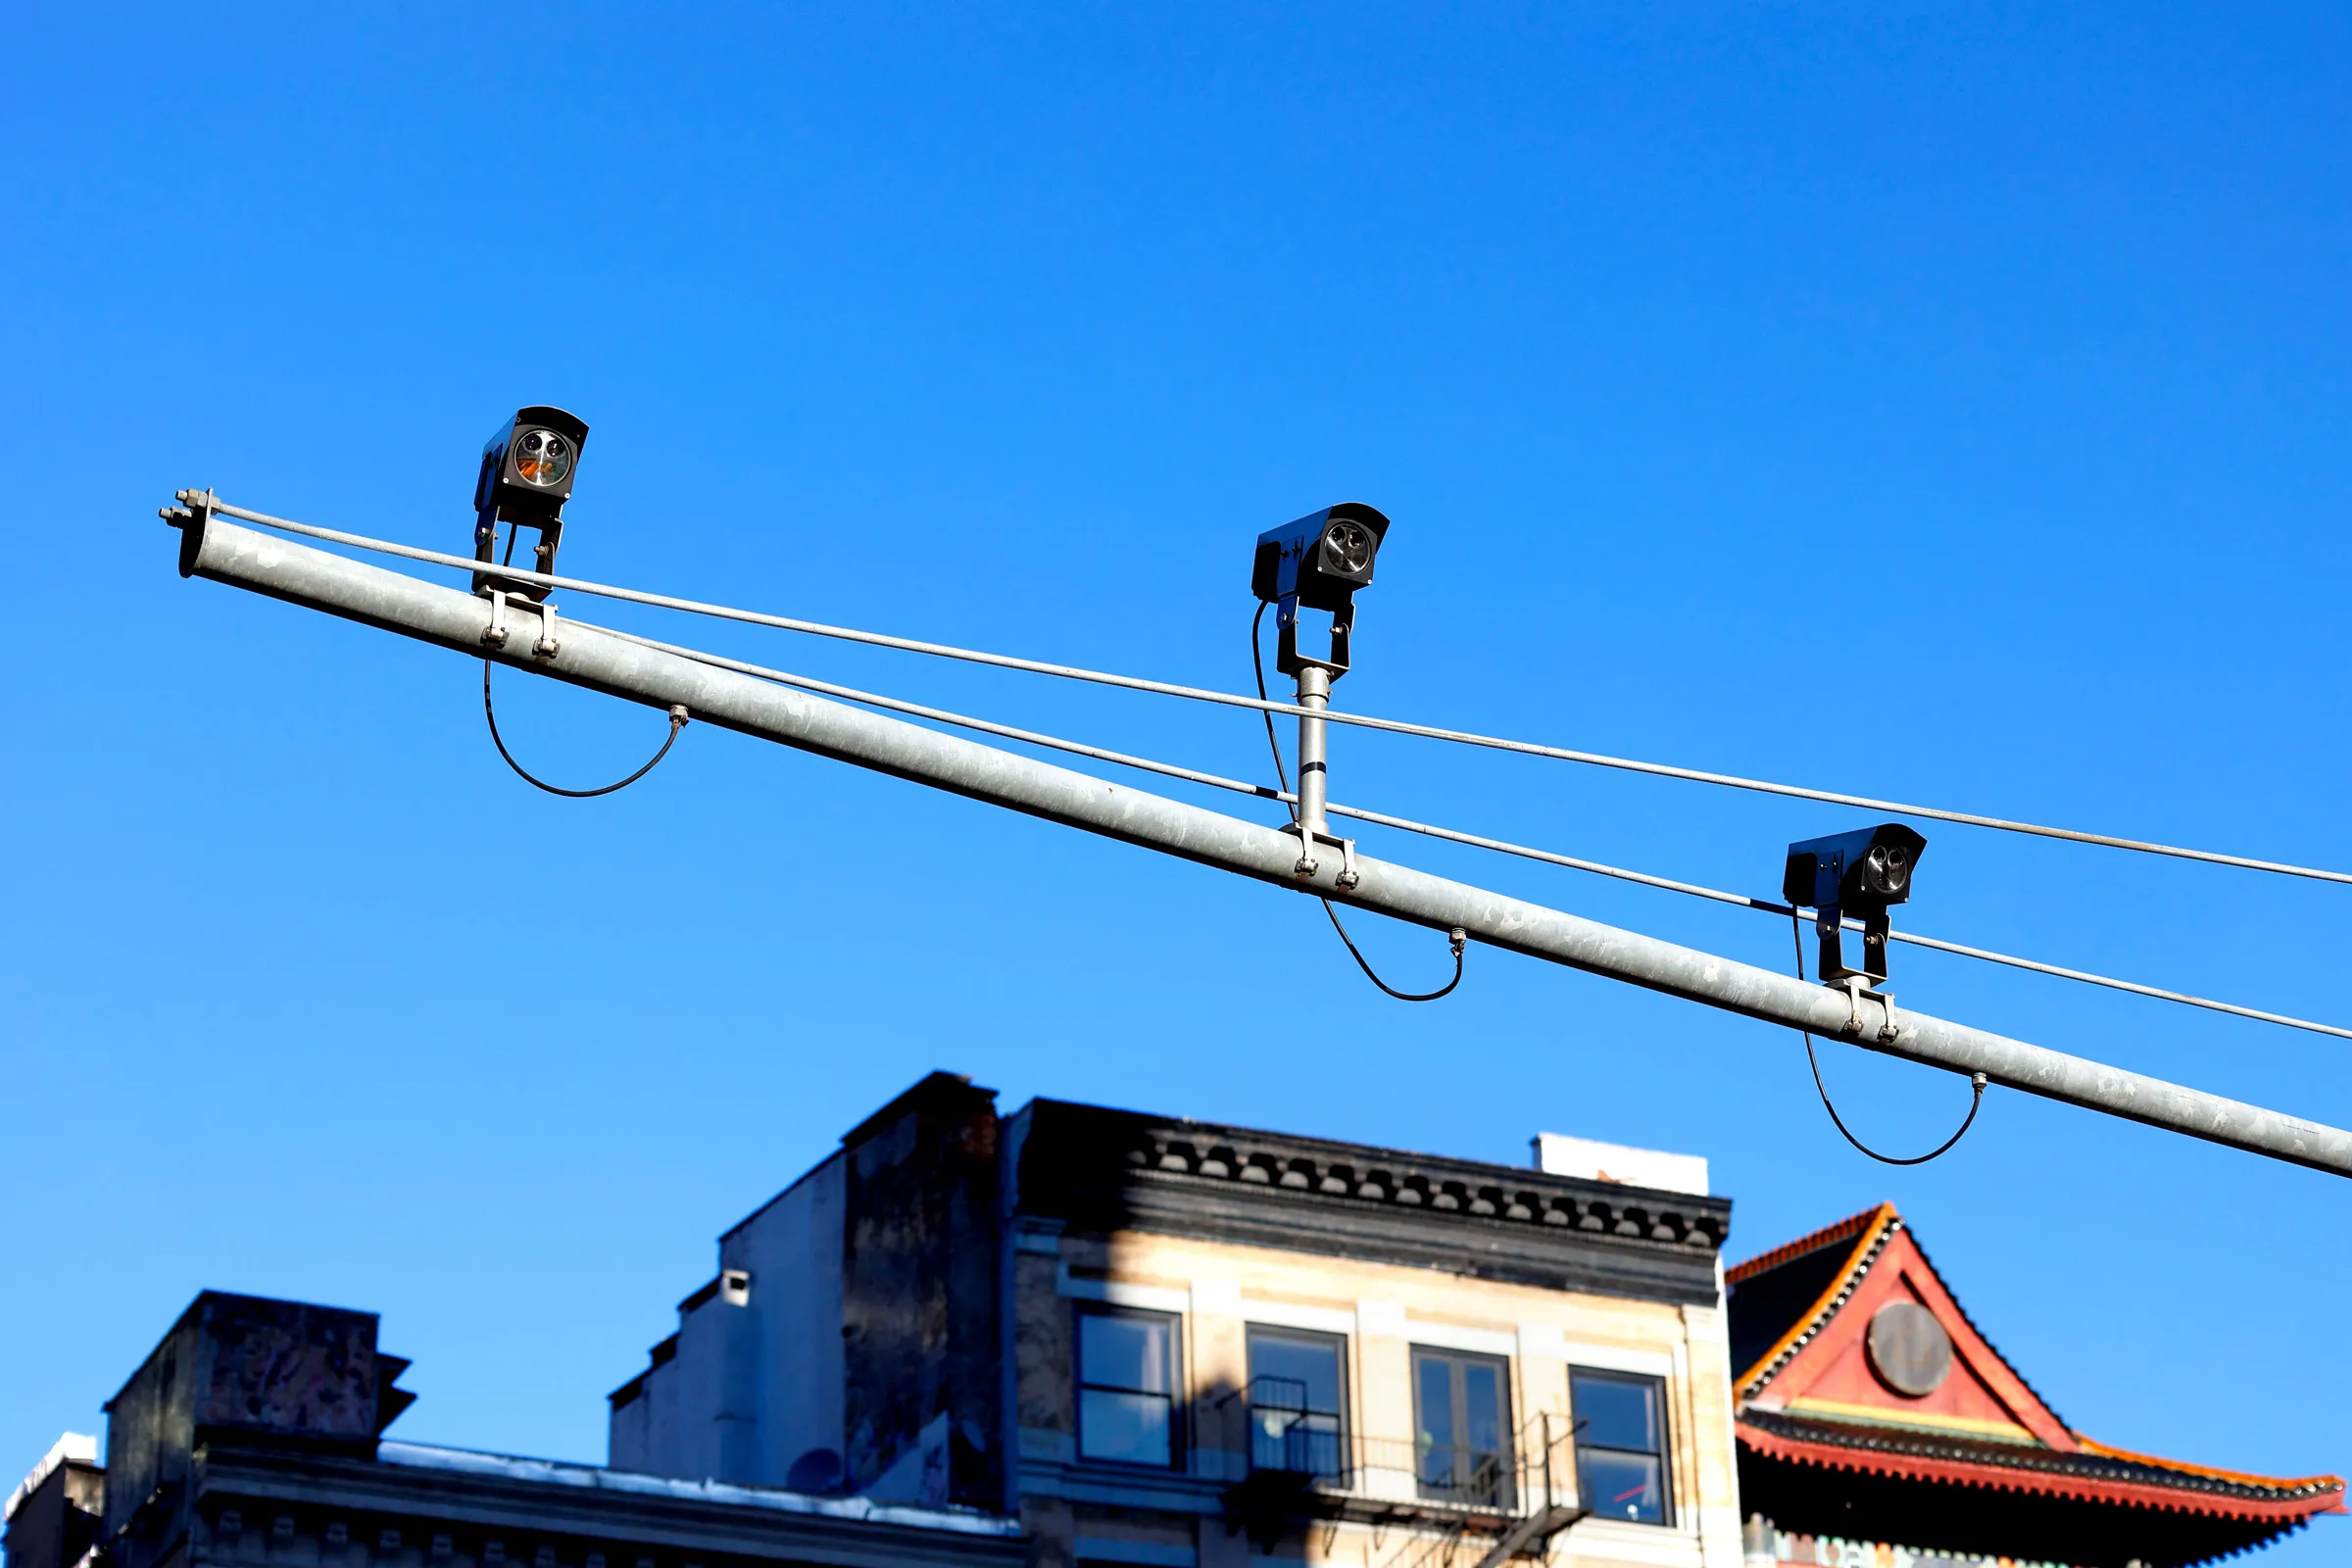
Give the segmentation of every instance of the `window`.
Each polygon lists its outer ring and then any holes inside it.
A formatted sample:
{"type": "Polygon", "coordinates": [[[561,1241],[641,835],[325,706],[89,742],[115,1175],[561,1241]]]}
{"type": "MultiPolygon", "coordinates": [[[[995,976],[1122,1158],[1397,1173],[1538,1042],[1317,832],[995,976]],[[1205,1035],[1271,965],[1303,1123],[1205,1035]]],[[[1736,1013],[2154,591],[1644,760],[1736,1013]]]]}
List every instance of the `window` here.
{"type": "Polygon", "coordinates": [[[1510,1509],[1516,1506],[1506,1362],[1499,1358],[1419,1348],[1413,1350],[1417,1472],[1421,1495],[1470,1506],[1510,1509]]]}
{"type": "Polygon", "coordinates": [[[1346,1476],[1345,1344],[1339,1337],[1251,1326],[1248,1332],[1252,1469],[1336,1479],[1346,1476]]]}
{"type": "Polygon", "coordinates": [[[1175,1318],[1155,1313],[1099,1310],[1085,1312],[1079,1319],[1079,1371],[1078,1452],[1083,1459],[1166,1467],[1175,1465],[1175,1318]]]}
{"type": "Polygon", "coordinates": [[[1654,1524],[1668,1524],[1671,1507],[1665,1462],[1663,1384],[1656,1378],[1572,1367],[1570,1376],[1580,1500],[1595,1516],[1654,1524]]]}

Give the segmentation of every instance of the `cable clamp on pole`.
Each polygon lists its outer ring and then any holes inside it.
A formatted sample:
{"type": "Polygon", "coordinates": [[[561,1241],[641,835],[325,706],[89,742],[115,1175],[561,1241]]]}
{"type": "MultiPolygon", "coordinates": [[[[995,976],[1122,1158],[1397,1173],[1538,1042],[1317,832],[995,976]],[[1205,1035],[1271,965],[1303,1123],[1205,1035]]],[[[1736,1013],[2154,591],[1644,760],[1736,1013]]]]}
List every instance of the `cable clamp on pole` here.
{"type": "Polygon", "coordinates": [[[504,648],[508,643],[510,634],[507,622],[507,595],[504,589],[492,588],[485,590],[491,602],[490,618],[481,635],[481,640],[487,647],[504,648]]]}
{"type": "Polygon", "coordinates": [[[540,637],[533,643],[531,651],[535,658],[545,661],[553,660],[560,651],[561,645],[557,635],[558,629],[557,607],[551,600],[538,606],[542,621],[540,637]]]}
{"type": "Polygon", "coordinates": [[[1892,993],[1870,989],[1868,976],[1850,975],[1829,983],[1830,988],[1842,991],[1848,999],[1849,1016],[1838,1032],[1859,1043],[1865,1033],[1859,1004],[1863,999],[1879,1003],[1885,1015],[1875,1037],[1882,1043],[1891,1043],[1899,1039],[1902,1031],[1892,993]]]}
{"type": "Polygon", "coordinates": [[[1859,1000],[1868,982],[1861,976],[1849,976],[1840,980],[1829,982],[1830,988],[1843,991],[1847,997],[1849,1004],[1849,1017],[1839,1030],[1840,1034],[1859,1039],[1862,1029],[1859,1011],[1859,1000]]]}
{"type": "Polygon", "coordinates": [[[1884,1009],[1884,1017],[1878,1036],[1882,1043],[1891,1043],[1898,1039],[1901,1033],[1901,1026],[1898,1020],[1893,994],[1889,992],[1866,992],[1865,995],[1880,1002],[1884,1009]]]}
{"type": "Polygon", "coordinates": [[[1301,842],[1300,855],[1293,872],[1301,879],[1314,877],[1321,864],[1312,853],[1317,844],[1339,849],[1342,857],[1342,866],[1334,885],[1341,890],[1352,890],[1360,884],[1360,873],[1355,869],[1355,840],[1326,833],[1306,834],[1296,821],[1280,825],[1276,830],[1299,838],[1301,842]]]}

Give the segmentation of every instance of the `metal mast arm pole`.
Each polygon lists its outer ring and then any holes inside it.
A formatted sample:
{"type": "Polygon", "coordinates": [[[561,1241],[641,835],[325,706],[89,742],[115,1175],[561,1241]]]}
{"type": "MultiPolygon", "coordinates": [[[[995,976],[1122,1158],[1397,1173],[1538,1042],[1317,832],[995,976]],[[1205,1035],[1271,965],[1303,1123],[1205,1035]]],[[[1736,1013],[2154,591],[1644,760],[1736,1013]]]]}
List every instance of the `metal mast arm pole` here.
{"type": "Polygon", "coordinates": [[[1442,931],[1459,926],[1474,940],[1777,1024],[1848,1040],[1864,1048],[2070,1103],[2340,1175],[2352,1176],[2352,1134],[1904,1009],[1896,1021],[1881,1004],[1370,858],[1355,857],[1356,885],[1341,887],[1342,858],[1328,855],[1310,878],[1296,874],[1302,845],[1292,835],[736,673],[573,624],[523,626],[540,609],[513,600],[504,608],[518,634],[491,644],[492,602],[200,514],[183,528],[181,574],[205,577],[665,710],[683,704],[696,719],[1442,931]]]}

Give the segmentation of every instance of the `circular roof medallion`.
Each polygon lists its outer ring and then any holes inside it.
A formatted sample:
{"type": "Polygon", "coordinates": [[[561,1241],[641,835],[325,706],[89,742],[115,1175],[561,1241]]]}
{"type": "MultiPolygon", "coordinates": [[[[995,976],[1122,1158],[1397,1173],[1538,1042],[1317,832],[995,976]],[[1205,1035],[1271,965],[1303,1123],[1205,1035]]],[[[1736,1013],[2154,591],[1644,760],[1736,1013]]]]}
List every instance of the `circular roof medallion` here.
{"type": "Polygon", "coordinates": [[[1880,1378],[1897,1393],[1922,1397],[1936,1391],[1949,1374],[1952,1358],[1952,1344],[1940,1323],[1929,1309],[1909,1300],[1895,1300],[1881,1307],[1871,1319],[1866,1336],[1870,1362],[1880,1378]]]}

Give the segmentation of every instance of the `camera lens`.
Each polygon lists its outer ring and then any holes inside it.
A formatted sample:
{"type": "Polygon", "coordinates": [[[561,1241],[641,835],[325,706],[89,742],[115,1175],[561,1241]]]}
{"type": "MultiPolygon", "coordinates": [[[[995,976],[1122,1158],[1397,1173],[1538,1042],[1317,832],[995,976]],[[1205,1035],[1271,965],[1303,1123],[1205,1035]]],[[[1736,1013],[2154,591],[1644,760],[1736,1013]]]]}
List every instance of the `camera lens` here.
{"type": "Polygon", "coordinates": [[[1344,518],[1330,524],[1323,538],[1323,564],[1325,570],[1341,576],[1359,577],[1370,571],[1375,548],[1371,533],[1359,523],[1344,518]]]}
{"type": "Polygon", "coordinates": [[[1873,845],[1864,857],[1862,883],[1873,892],[1889,897],[1899,896],[1906,886],[1910,867],[1908,851],[1900,845],[1873,845]]]}
{"type": "Polygon", "coordinates": [[[560,484],[571,471],[573,453],[569,440],[553,431],[535,427],[523,430],[514,438],[513,466],[518,478],[531,485],[546,488],[560,484]]]}

